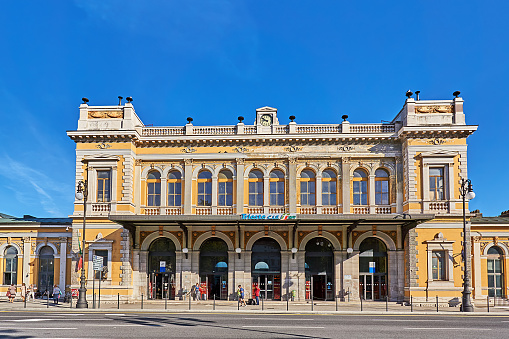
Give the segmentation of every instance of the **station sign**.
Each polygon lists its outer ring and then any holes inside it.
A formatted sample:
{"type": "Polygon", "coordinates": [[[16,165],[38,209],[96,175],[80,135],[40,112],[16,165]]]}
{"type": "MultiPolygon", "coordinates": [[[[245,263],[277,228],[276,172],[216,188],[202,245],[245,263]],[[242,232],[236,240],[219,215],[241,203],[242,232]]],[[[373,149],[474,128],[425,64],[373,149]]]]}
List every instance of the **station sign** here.
{"type": "Polygon", "coordinates": [[[369,262],[369,273],[375,273],[375,262],[369,262]]]}
{"type": "Polygon", "coordinates": [[[292,220],[296,219],[297,214],[295,213],[284,213],[280,214],[241,214],[241,219],[244,220],[292,220]]]}
{"type": "Polygon", "coordinates": [[[94,271],[98,271],[103,269],[103,257],[101,256],[93,255],[93,269],[94,271]]]}
{"type": "Polygon", "coordinates": [[[166,261],[160,261],[160,272],[165,272],[166,270],[166,261]]]}

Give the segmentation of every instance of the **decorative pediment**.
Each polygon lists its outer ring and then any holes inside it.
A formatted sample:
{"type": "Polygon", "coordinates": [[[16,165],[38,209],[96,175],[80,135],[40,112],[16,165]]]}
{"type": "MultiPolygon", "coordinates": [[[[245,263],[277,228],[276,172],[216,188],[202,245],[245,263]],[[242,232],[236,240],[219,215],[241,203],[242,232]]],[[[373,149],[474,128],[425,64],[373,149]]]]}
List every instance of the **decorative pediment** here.
{"type": "Polygon", "coordinates": [[[272,112],[277,111],[277,108],[269,107],[270,106],[266,106],[256,109],[257,112],[272,112]]]}
{"type": "Polygon", "coordinates": [[[435,150],[431,151],[428,151],[422,152],[417,156],[422,157],[453,157],[459,154],[460,153],[456,151],[442,150],[435,150]]]}

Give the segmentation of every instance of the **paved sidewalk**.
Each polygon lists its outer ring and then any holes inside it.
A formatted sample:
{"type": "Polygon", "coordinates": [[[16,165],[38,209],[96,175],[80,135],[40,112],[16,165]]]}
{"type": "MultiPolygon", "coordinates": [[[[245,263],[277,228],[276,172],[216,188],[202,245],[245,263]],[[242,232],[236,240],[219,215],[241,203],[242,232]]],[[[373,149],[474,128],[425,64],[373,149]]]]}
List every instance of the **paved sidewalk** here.
{"type": "Polygon", "coordinates": [[[144,301],[142,306],[141,302],[131,303],[113,301],[109,300],[97,302],[95,310],[92,299],[88,300],[89,309],[76,309],[76,300],[73,300],[72,309],[70,303],[61,303],[54,305],[52,300],[36,299],[25,304],[19,300],[11,303],[0,299],[0,312],[11,311],[47,311],[51,312],[58,311],[62,312],[73,311],[85,312],[96,311],[121,312],[160,312],[183,313],[193,312],[197,313],[206,312],[218,312],[273,313],[299,313],[338,314],[421,314],[434,315],[438,314],[461,315],[509,315],[509,306],[490,306],[488,314],[487,305],[477,305],[474,313],[462,313],[459,307],[447,307],[439,304],[438,313],[435,305],[420,306],[414,305],[414,307],[406,306],[392,302],[362,302],[362,311],[360,302],[337,302],[337,309],[335,302],[314,301],[313,305],[309,302],[299,302],[273,301],[266,301],[259,305],[250,305],[239,308],[236,301],[202,301],[196,302],[167,300],[144,301]]]}

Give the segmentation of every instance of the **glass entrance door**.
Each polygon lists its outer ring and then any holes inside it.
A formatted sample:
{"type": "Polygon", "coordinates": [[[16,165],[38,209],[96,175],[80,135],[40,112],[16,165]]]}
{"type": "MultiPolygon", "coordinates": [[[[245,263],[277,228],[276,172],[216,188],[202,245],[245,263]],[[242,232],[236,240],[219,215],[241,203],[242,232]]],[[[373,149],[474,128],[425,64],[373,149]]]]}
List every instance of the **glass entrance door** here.
{"type": "Polygon", "coordinates": [[[150,274],[149,291],[149,295],[151,299],[175,299],[175,290],[174,273],[159,273],[153,272],[150,274]]]}
{"type": "Polygon", "coordinates": [[[254,290],[254,286],[259,286],[260,290],[260,298],[267,300],[281,300],[281,279],[279,274],[260,274],[258,275],[253,275],[252,284],[254,290]]]}
{"type": "Polygon", "coordinates": [[[387,276],[378,274],[361,274],[359,279],[360,291],[360,297],[366,300],[384,300],[387,294],[387,276]]]}
{"type": "Polygon", "coordinates": [[[227,274],[207,274],[201,276],[200,279],[202,285],[206,286],[207,299],[213,299],[215,295],[215,300],[226,300],[228,296],[227,274]]]}

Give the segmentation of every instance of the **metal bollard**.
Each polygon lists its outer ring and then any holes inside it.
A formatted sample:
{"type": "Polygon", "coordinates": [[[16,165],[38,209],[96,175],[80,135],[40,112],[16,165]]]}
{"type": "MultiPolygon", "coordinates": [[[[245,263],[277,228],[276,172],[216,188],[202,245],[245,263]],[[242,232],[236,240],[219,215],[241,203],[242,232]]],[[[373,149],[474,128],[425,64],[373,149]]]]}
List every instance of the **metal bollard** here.
{"type": "Polygon", "coordinates": [[[238,306],[237,304],[238,307],[238,311],[240,308],[240,296],[238,296],[238,306]]]}
{"type": "Polygon", "coordinates": [[[189,310],[191,310],[191,295],[189,295],[189,310]]]}
{"type": "Polygon", "coordinates": [[[411,296],[410,300],[411,312],[413,312],[413,296],[411,296]]]}
{"type": "Polygon", "coordinates": [[[117,309],[119,309],[120,301],[119,293],[117,293],[117,309]]]}
{"type": "Polygon", "coordinates": [[[289,311],[289,296],[288,293],[286,299],[287,299],[286,302],[287,300],[286,310],[289,311]]]}
{"type": "Polygon", "coordinates": [[[213,300],[214,298],[213,303],[213,310],[215,310],[215,307],[216,295],[214,294],[213,300]]]}
{"type": "Polygon", "coordinates": [[[71,293],[70,302],[70,307],[72,310],[72,302],[73,300],[72,295],[71,293]]]}
{"type": "Polygon", "coordinates": [[[49,291],[47,294],[47,308],[49,308],[49,291]]]}
{"type": "Polygon", "coordinates": [[[27,295],[25,291],[24,304],[24,308],[26,308],[26,303],[27,295]]]}
{"type": "Polygon", "coordinates": [[[363,300],[362,302],[363,298],[361,296],[360,300],[361,312],[363,311],[363,300]]]}
{"type": "Polygon", "coordinates": [[[439,304],[438,296],[437,294],[436,299],[436,304],[437,312],[439,312],[439,307],[438,302],[439,304]]]}
{"type": "Polygon", "coordinates": [[[262,312],[264,309],[264,301],[263,300],[265,299],[261,298],[262,304],[262,312]]]}
{"type": "Polygon", "coordinates": [[[490,310],[489,296],[487,298],[487,311],[489,314],[490,310]]]}
{"type": "Polygon", "coordinates": [[[166,295],[165,302],[165,310],[167,310],[167,300],[168,300],[166,295]]]}
{"type": "Polygon", "coordinates": [[[388,297],[386,294],[386,312],[388,312],[388,297]]]}
{"type": "Polygon", "coordinates": [[[142,292],[141,297],[141,309],[143,309],[143,298],[144,296],[142,292]]]}
{"type": "Polygon", "coordinates": [[[335,301],[336,311],[338,311],[338,298],[339,297],[335,296],[335,301]]]}
{"type": "Polygon", "coordinates": [[[348,302],[350,302],[350,288],[348,288],[348,302]]]}

